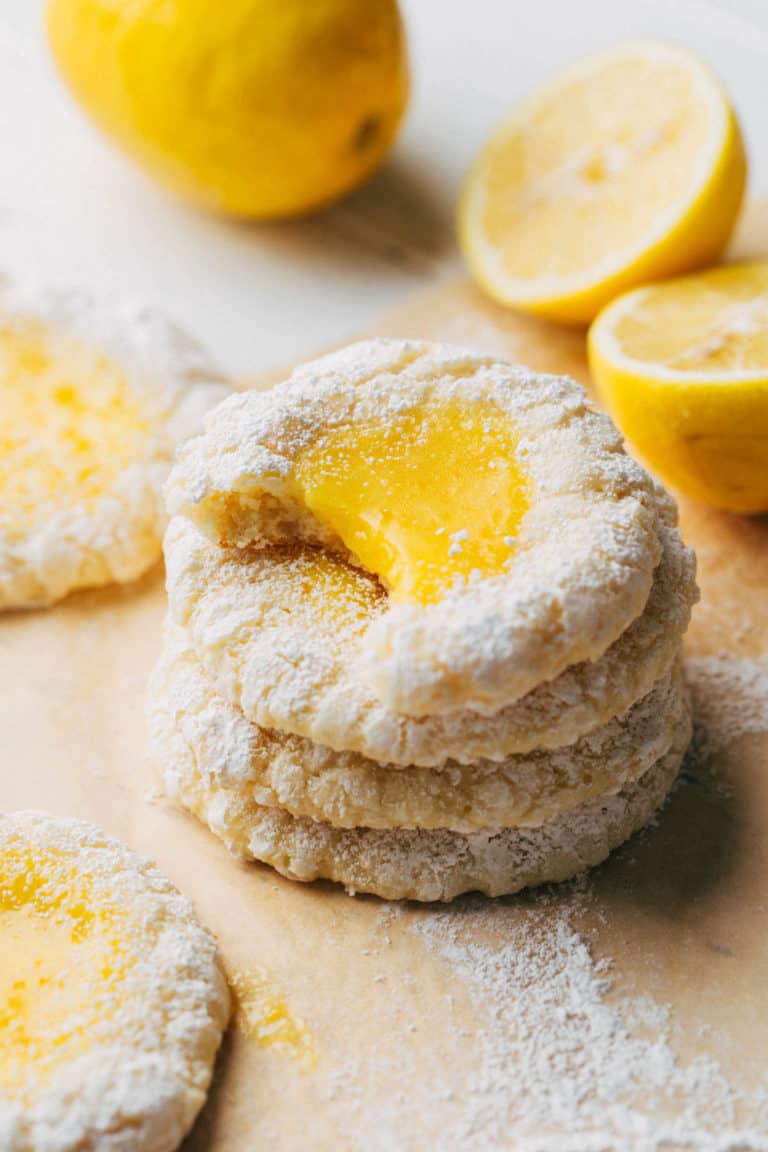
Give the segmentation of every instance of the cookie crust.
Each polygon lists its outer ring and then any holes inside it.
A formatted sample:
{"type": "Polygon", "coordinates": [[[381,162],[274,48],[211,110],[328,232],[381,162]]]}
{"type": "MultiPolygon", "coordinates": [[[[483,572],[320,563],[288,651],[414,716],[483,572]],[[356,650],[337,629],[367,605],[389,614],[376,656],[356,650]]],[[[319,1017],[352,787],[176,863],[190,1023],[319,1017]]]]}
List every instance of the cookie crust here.
{"type": "Polygon", "coordinates": [[[450,402],[492,405],[508,417],[519,438],[518,461],[532,487],[530,504],[520,524],[515,548],[502,574],[455,584],[434,604],[388,603],[367,630],[356,656],[356,670],[389,709],[418,717],[467,709],[491,715],[573,664],[598,658],[643,610],[661,552],[657,531],[658,509],[670,501],[643,469],[623,452],[621,437],[608,418],[590,409],[584,389],[567,378],[540,375],[451,346],[419,342],[376,340],[357,344],[298,369],[288,381],[267,393],[247,393],[230,398],[209,416],[204,434],[184,446],[166,489],[169,512],[189,517],[218,544],[251,549],[298,540],[331,550],[357,562],[332,530],[315,519],[296,494],[295,480],[301,455],[331,428],[350,423],[393,420],[408,407],[450,402]]]}
{"type": "Polygon", "coordinates": [[[178,766],[179,798],[187,809],[207,824],[237,858],[265,862],[290,879],[304,881],[327,879],[342,883],[349,891],[373,893],[386,899],[406,899],[426,902],[449,901],[467,891],[478,891],[490,896],[511,894],[529,886],[566,880],[603,861],[609,853],[647,823],[662,804],[677,774],[691,734],[690,716],[686,712],[670,750],[638,779],[609,795],[596,798],[540,826],[466,835],[442,830],[343,830],[305,819],[296,819],[280,809],[259,806],[242,787],[211,791],[200,776],[183,738],[165,752],[178,766]]]}
{"type": "MultiPolygon", "coordinates": [[[[30,865],[39,883],[31,898],[40,893],[55,909],[47,915],[66,924],[72,916],[94,917],[97,931],[108,930],[117,938],[116,964],[121,970],[119,979],[107,970],[95,985],[89,981],[82,986],[83,1007],[97,993],[104,1002],[86,1028],[86,1044],[45,1070],[36,1061],[27,1078],[0,1101],[0,1146],[6,1152],[70,1152],[77,1147],[99,1152],[170,1152],[177,1148],[205,1100],[215,1057],[229,1014],[229,993],[214,939],[196,918],[191,903],[152,865],[86,821],[57,819],[38,812],[0,813],[0,884],[11,908],[16,907],[15,893],[27,891],[30,865]],[[70,908],[80,885],[87,895],[70,908]]],[[[67,978],[77,980],[76,966],[67,978]]]]}
{"type": "MultiPolygon", "coordinates": [[[[467,710],[418,719],[391,710],[379,699],[369,682],[358,674],[356,659],[360,622],[357,614],[345,628],[337,616],[325,612],[322,597],[308,597],[301,553],[267,549],[223,549],[210,542],[188,519],[175,517],[164,540],[170,615],[188,634],[207,675],[220,694],[260,727],[295,734],[335,750],[355,752],[383,763],[431,767],[451,759],[465,765],[481,759],[502,760],[512,754],[565,746],[627,709],[672,667],[697,594],[694,554],[684,546],[677,530],[668,523],[661,523],[662,557],[645,610],[598,660],[575,665],[490,717],[467,710]]],[[[369,577],[356,573],[364,594],[370,585],[369,577]]],[[[375,598],[364,601],[375,611],[379,602],[375,598]]]]}
{"type": "MultiPolygon", "coordinates": [[[[162,535],[167,522],[162,493],[178,444],[201,429],[205,412],[229,394],[230,387],[195,342],[168,320],[149,310],[99,300],[84,292],[51,292],[16,286],[0,278],[0,323],[9,329],[30,323],[43,326],[53,354],[75,340],[90,358],[92,371],[99,372],[99,357],[121,370],[126,394],[141,413],[147,426],[132,457],[96,498],[76,497],[69,503],[39,508],[31,524],[12,507],[0,501],[0,609],[47,606],[76,589],[134,580],[160,559],[162,535]]],[[[34,430],[29,429],[28,453],[35,454],[34,430]]]]}
{"type": "Polygon", "coordinates": [[[175,731],[185,740],[199,775],[209,790],[239,788],[261,806],[283,809],[291,815],[342,827],[447,829],[464,833],[514,826],[535,827],[600,795],[615,791],[644,774],[670,748],[688,707],[679,666],[625,713],[568,747],[464,765],[451,761],[437,768],[400,767],[378,763],[354,753],[338,753],[302,738],[260,728],[252,724],[210,686],[186,634],[173,626],[166,630],[164,651],[151,679],[147,696],[148,724],[166,791],[175,799],[184,791],[176,760],[163,760],[163,750],[169,748],[175,731]]]}

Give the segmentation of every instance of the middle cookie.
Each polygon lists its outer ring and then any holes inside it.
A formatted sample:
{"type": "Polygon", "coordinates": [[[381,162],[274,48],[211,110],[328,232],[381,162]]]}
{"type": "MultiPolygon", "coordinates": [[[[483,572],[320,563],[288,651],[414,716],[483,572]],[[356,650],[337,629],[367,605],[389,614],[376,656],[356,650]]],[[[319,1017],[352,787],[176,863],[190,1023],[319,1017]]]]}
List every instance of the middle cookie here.
{"type": "Polygon", "coordinates": [[[685,722],[686,696],[678,665],[626,712],[567,747],[463,765],[450,761],[439,768],[400,767],[375,762],[354,753],[338,753],[303,738],[257,727],[218,694],[207,679],[186,633],[168,624],[163,654],[152,676],[147,699],[148,720],[154,750],[170,795],[179,792],[180,763],[167,750],[182,740],[195,762],[195,771],[212,796],[234,788],[262,807],[283,809],[291,815],[338,827],[446,829],[462,833],[510,827],[536,827],[579,807],[597,796],[611,795],[636,780],[666,754],[685,722]]]}
{"type": "Polygon", "coordinates": [[[281,546],[258,549],[218,548],[184,517],[175,517],[164,540],[171,617],[186,630],[210,682],[224,698],[261,727],[297,735],[340,752],[351,751],[385,764],[437,766],[450,759],[466,765],[481,759],[502,761],[511,754],[565,746],[625,711],[671,669],[697,595],[694,557],[670,522],[659,524],[662,556],[645,610],[598,660],[575,665],[490,717],[466,709],[432,717],[411,717],[387,708],[356,670],[354,657],[361,637],[386,605],[385,594],[373,578],[330,552],[308,547],[281,546]]]}

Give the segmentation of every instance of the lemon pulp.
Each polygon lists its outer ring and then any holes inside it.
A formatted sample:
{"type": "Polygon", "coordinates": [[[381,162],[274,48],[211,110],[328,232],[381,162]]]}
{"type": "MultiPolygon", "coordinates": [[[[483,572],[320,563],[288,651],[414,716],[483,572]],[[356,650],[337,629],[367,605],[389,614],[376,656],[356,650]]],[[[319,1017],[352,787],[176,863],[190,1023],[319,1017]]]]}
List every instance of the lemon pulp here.
{"type": "Polygon", "coordinates": [[[5,522],[27,532],[57,511],[72,506],[88,507],[114,483],[116,476],[140,454],[149,430],[149,419],[132,398],[122,370],[99,351],[35,319],[20,318],[0,324],[0,504],[5,522]]]}
{"type": "Polygon", "coordinates": [[[634,56],[607,60],[598,71],[575,76],[552,99],[540,98],[525,121],[513,126],[490,148],[483,228],[488,240],[496,249],[508,275],[534,281],[550,276],[573,278],[616,259],[630,243],[641,241],[657,222],[660,202],[675,204],[691,187],[711,131],[709,110],[697,94],[695,76],[671,62],[665,67],[659,59],[634,56]],[[570,228],[562,230],[563,204],[568,204],[570,228]],[[550,242],[555,228],[559,243],[550,242]]]}
{"type": "Polygon", "coordinates": [[[657,285],[637,298],[637,305],[622,310],[613,327],[612,336],[623,356],[651,368],[658,367],[662,374],[668,370],[692,375],[728,374],[736,378],[745,374],[768,379],[768,262],[711,269],[702,274],[657,285]]]}
{"type": "Polygon", "coordinates": [[[743,513],[768,512],[768,262],[718,268],[643,289],[620,298],[601,313],[589,332],[590,368],[602,395],[623,433],[664,481],[683,492],[720,508],[743,513]]]}
{"type": "Polygon", "coordinates": [[[114,912],[103,904],[95,907],[87,876],[76,874],[70,863],[53,853],[35,854],[22,845],[4,852],[0,879],[0,1092],[23,1101],[36,1084],[46,1083],[60,1067],[88,1050],[99,1030],[114,1011],[114,997],[127,963],[114,924],[114,912]]]}
{"type": "Polygon", "coordinates": [[[366,569],[378,576],[394,600],[432,603],[458,581],[501,574],[513,556],[519,526],[528,506],[529,486],[516,458],[517,434],[509,418],[493,404],[446,402],[414,406],[392,417],[345,425],[328,432],[301,454],[296,471],[297,495],[320,522],[331,528],[366,569]]]}

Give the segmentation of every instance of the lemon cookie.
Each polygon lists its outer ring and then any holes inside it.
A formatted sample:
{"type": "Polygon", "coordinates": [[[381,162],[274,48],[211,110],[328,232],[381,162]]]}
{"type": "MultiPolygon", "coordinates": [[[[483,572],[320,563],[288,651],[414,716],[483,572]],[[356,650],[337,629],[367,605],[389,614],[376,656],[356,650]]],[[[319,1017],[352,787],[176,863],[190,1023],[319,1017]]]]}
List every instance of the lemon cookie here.
{"type": "Polygon", "coordinates": [[[204,434],[184,446],[167,488],[170,511],[190,517],[217,542],[241,547],[314,546],[330,561],[374,576],[387,593],[347,654],[350,674],[367,680],[384,705],[417,717],[466,708],[491,715],[573,664],[599,657],[644,609],[659,558],[658,505],[667,499],[645,471],[623,452],[621,438],[607,417],[590,410],[583,388],[568,379],[534,374],[457,348],[427,343],[380,340],[358,344],[299,369],[289,381],[268,393],[248,393],[230,398],[211,415],[204,434]]]}
{"type": "Polygon", "coordinates": [[[184,632],[172,627],[167,630],[164,652],[150,681],[147,704],[149,726],[168,794],[177,800],[183,789],[175,760],[161,760],[174,728],[186,742],[200,778],[211,792],[234,787],[249,795],[257,804],[344,828],[444,828],[465,833],[510,826],[536,826],[595,797],[616,790],[641,775],[670,748],[684,715],[685,697],[679,669],[664,678],[626,713],[567,748],[463,765],[450,761],[438,769],[383,765],[353,753],[338,753],[299,737],[257,727],[212,689],[184,632]]]}
{"type": "Polygon", "coordinates": [[[178,793],[181,802],[220,837],[235,856],[266,862],[288,878],[305,881],[323,878],[342,883],[348,890],[373,893],[388,899],[448,901],[466,891],[480,891],[492,897],[515,892],[526,886],[565,880],[598,863],[649,820],[662,803],[678,772],[690,735],[690,717],[686,711],[671,748],[638,779],[607,796],[596,797],[542,825],[466,835],[444,830],[412,830],[338,829],[324,823],[293,817],[281,809],[260,806],[243,787],[212,789],[202,780],[188,745],[177,729],[163,757],[176,764],[178,793]]]}
{"type": "Polygon", "coordinates": [[[81,293],[38,293],[0,281],[0,608],[46,605],[78,588],[134,579],[159,559],[165,516],[161,493],[177,444],[199,430],[205,411],[230,391],[198,347],[174,326],[147,310],[107,305],[81,293]]]}
{"type": "Polygon", "coordinates": [[[627,709],[672,667],[697,594],[694,557],[669,522],[658,528],[664,549],[644,611],[598,661],[577,664],[490,717],[468,710],[417,719],[390,710],[378,699],[370,682],[357,673],[355,653],[371,622],[386,609],[386,596],[377,580],[332,552],[295,545],[250,549],[216,547],[184,517],[175,517],[168,528],[165,547],[169,603],[173,617],[188,633],[210,680],[220,693],[259,726],[293,733],[339,751],[354,751],[376,761],[405,765],[436,766],[450,759],[466,763],[568,744],[627,709]]]}
{"type": "Polygon", "coordinates": [[[214,940],[196,919],[191,904],[150,864],[90,824],[28,812],[0,814],[0,1147],[6,1152],[169,1152],[179,1146],[205,1099],[216,1054],[229,1014],[229,994],[214,940]]]}

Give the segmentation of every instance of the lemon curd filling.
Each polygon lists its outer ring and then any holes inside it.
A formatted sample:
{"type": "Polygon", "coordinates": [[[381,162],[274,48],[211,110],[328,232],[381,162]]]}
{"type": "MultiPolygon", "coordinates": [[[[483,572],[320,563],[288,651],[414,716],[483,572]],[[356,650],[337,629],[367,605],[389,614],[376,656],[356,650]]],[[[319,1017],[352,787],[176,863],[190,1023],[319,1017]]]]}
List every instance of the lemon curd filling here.
{"type": "Polygon", "coordinates": [[[87,508],[111,486],[119,473],[139,455],[150,428],[147,416],[131,397],[123,372],[101,352],[34,318],[20,318],[0,323],[0,506],[5,521],[27,531],[60,509],[75,505],[87,508]]]}
{"type": "Polygon", "coordinates": [[[260,1046],[273,1049],[293,1058],[304,1068],[311,1068],[316,1064],[317,1056],[312,1035],[305,1022],[293,1013],[286,998],[267,972],[262,969],[247,969],[230,974],[229,982],[236,999],[239,1023],[246,1035],[260,1046]]]}
{"type": "Polygon", "coordinates": [[[443,402],[415,406],[387,419],[343,425],[325,434],[300,456],[296,471],[297,496],[321,523],[332,529],[367,570],[378,576],[395,601],[435,602],[455,582],[501,574],[513,556],[519,527],[529,503],[529,483],[516,458],[518,436],[510,418],[490,403],[443,402]]]}
{"type": "Polygon", "coordinates": [[[23,1101],[37,1085],[45,1084],[60,1067],[88,1050],[99,1030],[114,1013],[116,994],[125,973],[127,962],[116,926],[115,910],[94,901],[88,878],[76,873],[69,862],[53,853],[34,853],[22,845],[4,853],[0,874],[0,1094],[23,1101]]]}

